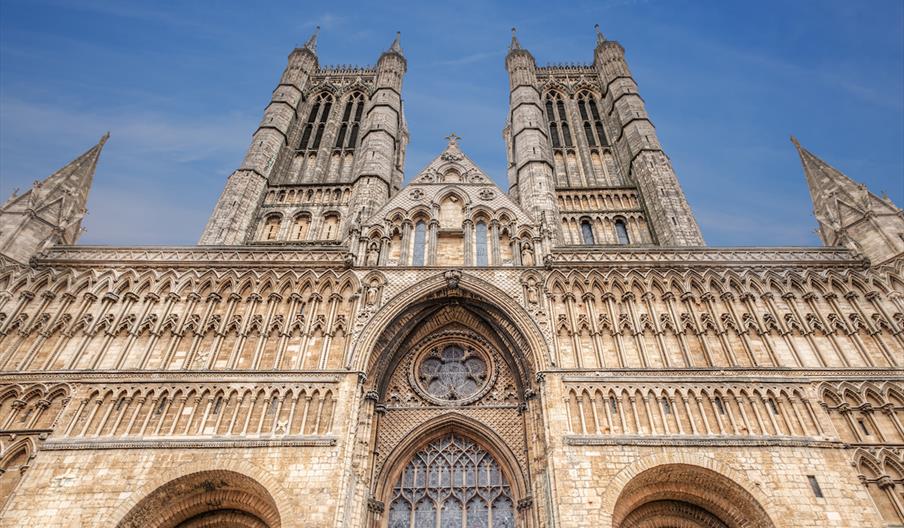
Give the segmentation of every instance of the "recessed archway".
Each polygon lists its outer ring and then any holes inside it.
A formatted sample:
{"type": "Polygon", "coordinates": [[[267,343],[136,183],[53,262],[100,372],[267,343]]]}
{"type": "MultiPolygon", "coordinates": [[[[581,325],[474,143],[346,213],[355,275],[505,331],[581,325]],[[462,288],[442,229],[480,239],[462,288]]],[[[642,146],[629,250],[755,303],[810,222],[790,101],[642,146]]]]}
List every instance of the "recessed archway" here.
{"type": "Polygon", "coordinates": [[[728,477],[711,469],[690,464],[672,463],[651,467],[640,472],[631,478],[621,491],[615,504],[612,516],[612,527],[619,528],[775,528],[764,508],[751,493],[728,477]]]}
{"type": "Polygon", "coordinates": [[[159,487],[138,502],[117,525],[117,528],[203,528],[209,527],[228,528],[280,528],[282,524],[279,511],[273,498],[264,486],[250,477],[233,471],[223,470],[209,470],[196,472],[179,477],[159,487]]]}

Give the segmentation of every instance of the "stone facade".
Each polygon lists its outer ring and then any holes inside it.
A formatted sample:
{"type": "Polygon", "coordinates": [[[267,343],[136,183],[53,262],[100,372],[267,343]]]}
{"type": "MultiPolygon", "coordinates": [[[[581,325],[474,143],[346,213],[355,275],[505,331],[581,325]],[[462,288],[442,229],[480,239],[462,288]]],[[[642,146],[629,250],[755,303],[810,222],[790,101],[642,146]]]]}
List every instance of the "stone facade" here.
{"type": "MultiPolygon", "coordinates": [[[[510,163],[507,193],[465,155],[454,133],[446,149],[403,188],[401,184],[407,133],[401,105],[402,78],[407,66],[398,37],[374,68],[319,67],[315,37],[293,53],[241,168],[230,177],[197,247],[76,247],[74,236],[35,243],[40,196],[0,210],[0,225],[20,225],[0,271],[0,526],[465,527],[750,527],[897,526],[904,523],[904,265],[899,247],[881,242],[902,240],[902,210],[864,190],[801,147],[801,155],[826,244],[823,248],[707,248],[648,119],[619,45],[599,35],[593,65],[538,67],[515,37],[505,63],[511,78],[511,115],[504,132],[510,163]]],[[[99,145],[72,185],[83,209],[99,145]]]]}

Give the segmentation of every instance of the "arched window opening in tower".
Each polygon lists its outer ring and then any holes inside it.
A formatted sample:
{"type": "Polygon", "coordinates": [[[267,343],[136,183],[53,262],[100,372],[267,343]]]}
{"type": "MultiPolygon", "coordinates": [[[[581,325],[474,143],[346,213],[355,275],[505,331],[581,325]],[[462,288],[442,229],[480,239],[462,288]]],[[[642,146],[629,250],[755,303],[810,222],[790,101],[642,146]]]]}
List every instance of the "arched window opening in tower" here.
{"type": "Polygon", "coordinates": [[[561,95],[551,91],[546,97],[546,104],[545,104],[551,144],[554,149],[574,147],[569,126],[565,105],[561,95]]]}
{"type": "Polygon", "coordinates": [[[578,96],[578,107],[585,135],[589,146],[607,146],[608,142],[603,127],[596,102],[593,96],[587,92],[581,92],[578,96]]]}
{"type": "Polygon", "coordinates": [[[279,215],[271,215],[266,217],[262,235],[263,240],[272,241],[277,239],[280,230],[281,218],[279,215]]]}
{"type": "Polygon", "coordinates": [[[423,266],[425,262],[426,230],[426,225],[423,220],[419,220],[415,226],[414,246],[412,256],[412,266],[423,266]]]}
{"type": "Polygon", "coordinates": [[[481,220],[475,225],[476,251],[476,266],[488,266],[487,235],[487,226],[485,222],[481,220]]]}
{"type": "Polygon", "coordinates": [[[333,101],[332,95],[327,94],[319,94],[315,99],[310,111],[305,125],[303,129],[301,140],[298,147],[299,151],[315,151],[319,148],[327,121],[329,117],[333,101]]]}
{"type": "Polygon", "coordinates": [[[621,245],[626,245],[630,244],[630,239],[625,222],[622,218],[615,221],[615,227],[618,243],[621,245]]]}
{"type": "Polygon", "coordinates": [[[349,96],[346,102],[342,117],[342,121],[340,126],[335,145],[335,150],[353,151],[356,147],[361,117],[362,117],[364,105],[364,96],[359,92],[355,92],[349,96]]]}
{"type": "Polygon", "coordinates": [[[590,220],[585,218],[581,220],[581,230],[582,240],[583,244],[588,245],[595,245],[595,240],[590,220]]]}

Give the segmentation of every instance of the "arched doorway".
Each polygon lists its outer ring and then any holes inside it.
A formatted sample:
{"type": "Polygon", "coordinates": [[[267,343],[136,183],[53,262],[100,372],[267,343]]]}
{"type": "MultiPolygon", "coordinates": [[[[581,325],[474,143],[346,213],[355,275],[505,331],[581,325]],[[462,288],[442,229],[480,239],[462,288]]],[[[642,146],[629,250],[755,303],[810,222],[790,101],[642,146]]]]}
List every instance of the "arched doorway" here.
{"type": "Polygon", "coordinates": [[[159,487],[135,505],[117,525],[118,528],[280,528],[281,518],[273,497],[262,485],[250,477],[233,471],[212,470],[192,473],[175,479],[159,487]]]}
{"type": "Polygon", "coordinates": [[[359,477],[369,487],[365,526],[376,528],[451,527],[475,526],[521,528],[536,526],[543,506],[537,503],[531,490],[545,482],[545,438],[533,357],[539,353],[508,310],[500,309],[500,303],[512,301],[485,296],[488,284],[482,294],[468,287],[475,278],[456,276],[414,298],[396,309],[380,323],[380,331],[371,336],[364,390],[371,407],[364,406],[358,431],[360,444],[369,446],[369,464],[359,477]],[[466,468],[455,484],[456,463],[463,463],[471,456],[485,462],[486,481],[468,481],[466,468]],[[437,462],[435,477],[417,470],[428,458],[437,462]],[[417,474],[439,481],[417,481],[417,474]]]}
{"type": "Polygon", "coordinates": [[[713,470],[688,464],[663,464],[645,470],[633,477],[623,489],[616,502],[613,514],[613,528],[775,528],[765,510],[752,494],[731,479],[713,470]]]}

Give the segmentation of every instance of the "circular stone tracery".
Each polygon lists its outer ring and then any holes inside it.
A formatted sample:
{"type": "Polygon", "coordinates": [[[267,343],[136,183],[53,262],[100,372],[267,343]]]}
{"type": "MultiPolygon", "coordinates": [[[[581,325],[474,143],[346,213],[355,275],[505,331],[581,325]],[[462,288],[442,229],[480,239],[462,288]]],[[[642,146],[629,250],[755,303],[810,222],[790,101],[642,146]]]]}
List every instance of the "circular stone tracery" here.
{"type": "Polygon", "coordinates": [[[489,354],[484,350],[485,346],[466,338],[462,339],[451,336],[445,336],[437,340],[433,340],[420,348],[411,364],[410,379],[412,386],[419,395],[436,404],[445,405],[463,405],[474,402],[485,394],[489,389],[495,376],[495,370],[489,354]]]}

